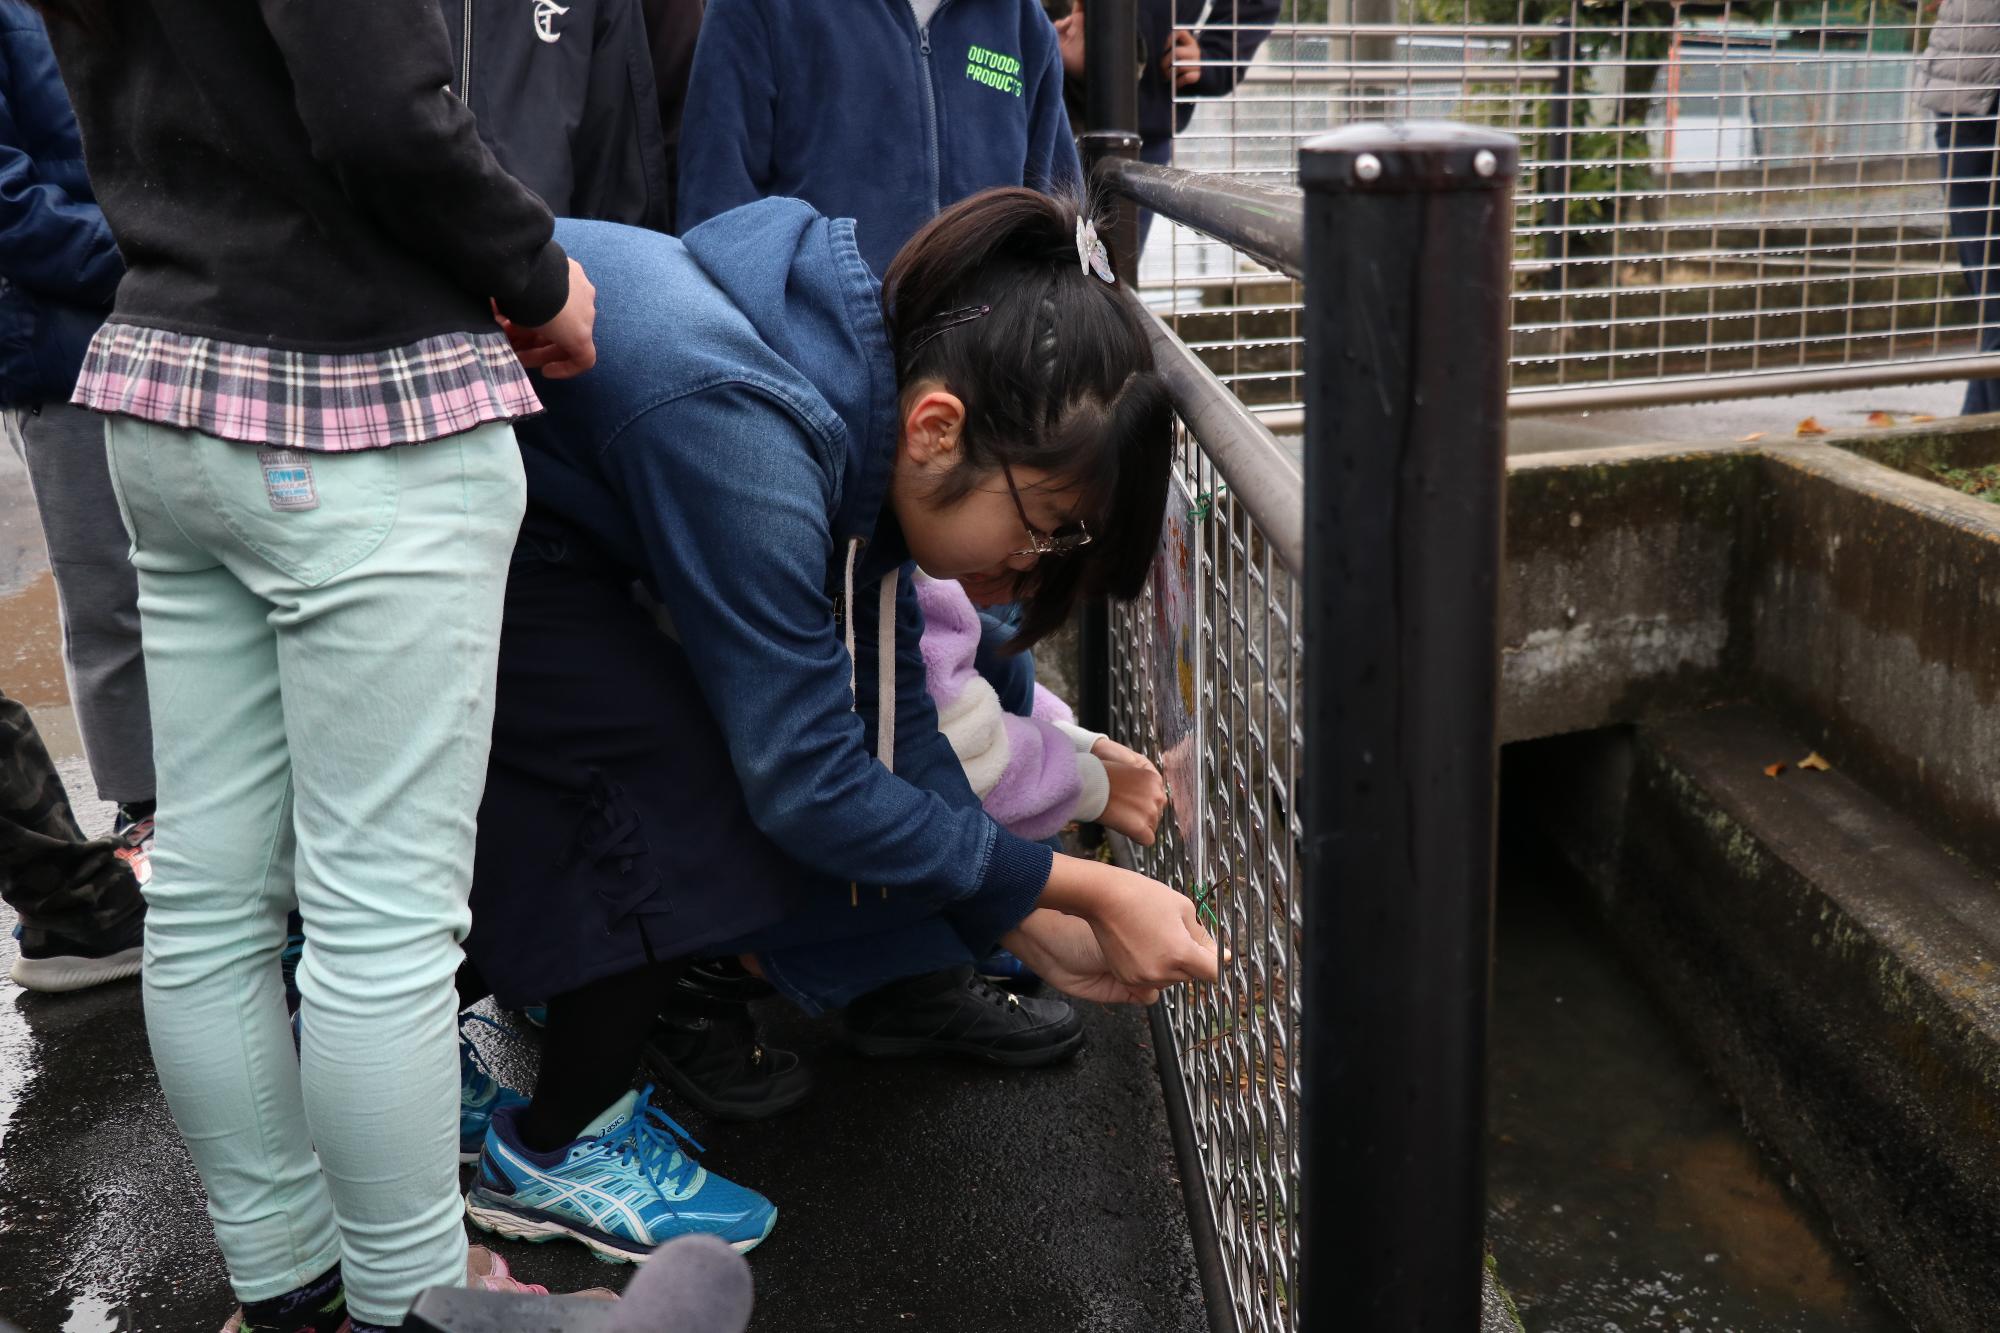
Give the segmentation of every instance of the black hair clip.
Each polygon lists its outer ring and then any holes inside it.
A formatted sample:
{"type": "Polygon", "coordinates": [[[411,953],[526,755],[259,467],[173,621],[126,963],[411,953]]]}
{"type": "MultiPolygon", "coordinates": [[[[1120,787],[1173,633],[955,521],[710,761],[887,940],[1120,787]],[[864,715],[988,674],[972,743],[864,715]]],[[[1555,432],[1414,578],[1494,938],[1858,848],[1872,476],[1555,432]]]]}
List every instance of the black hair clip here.
{"type": "Polygon", "coordinates": [[[929,342],[948,330],[978,320],[991,312],[990,305],[969,306],[947,312],[935,317],[916,337],[905,356],[912,357],[929,342]]]}

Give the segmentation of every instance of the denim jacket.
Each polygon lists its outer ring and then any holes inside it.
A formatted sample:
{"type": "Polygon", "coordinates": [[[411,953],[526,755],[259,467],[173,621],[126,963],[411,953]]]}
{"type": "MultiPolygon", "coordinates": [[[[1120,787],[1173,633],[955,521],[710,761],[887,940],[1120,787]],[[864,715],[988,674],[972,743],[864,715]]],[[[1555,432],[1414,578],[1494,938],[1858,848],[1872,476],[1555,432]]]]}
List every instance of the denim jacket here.
{"type": "Polygon", "coordinates": [[[87,178],[77,126],[41,18],[21,0],[0,0],[0,406],[19,407],[67,400],[90,339],[110,305],[124,266],[87,178]]]}
{"type": "Polygon", "coordinates": [[[541,386],[547,414],[519,426],[532,501],[591,533],[602,549],[631,569],[665,609],[722,730],[754,821],[793,861],[827,876],[858,903],[931,901],[976,956],[1028,914],[1051,872],[1051,850],[1004,831],[978,807],[925,689],[913,566],[886,503],[898,437],[897,390],[877,284],[856,247],[852,222],[827,220],[796,199],[769,199],[720,215],[680,240],[602,222],[559,222],[560,243],[590,271],[599,291],[598,362],[591,374],[541,386]],[[893,697],[893,765],[876,759],[884,686],[893,697]],[[879,616],[885,579],[894,592],[889,626],[879,616]]]}

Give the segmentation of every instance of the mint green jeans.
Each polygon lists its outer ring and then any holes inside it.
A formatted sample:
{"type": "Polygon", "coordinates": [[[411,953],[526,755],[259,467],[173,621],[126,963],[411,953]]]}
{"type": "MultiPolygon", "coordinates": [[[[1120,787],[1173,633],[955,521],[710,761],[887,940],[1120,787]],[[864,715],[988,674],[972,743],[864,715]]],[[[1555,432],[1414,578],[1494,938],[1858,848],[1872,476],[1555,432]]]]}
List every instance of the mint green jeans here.
{"type": "Polygon", "coordinates": [[[341,1263],[354,1316],[393,1327],[422,1288],[464,1282],[465,1242],[457,1184],[458,1072],[454,975],[461,959],[475,826],[488,752],[505,575],[524,504],[524,474],[511,428],[495,424],[435,442],[351,453],[280,456],[188,431],[111,417],[106,432],[112,479],[133,545],[158,778],[158,834],[148,898],[143,984],[147,1025],[161,1084],[208,1193],[210,1217],[239,1299],[279,1296],[341,1263]],[[301,1050],[295,1057],[278,970],[287,912],[296,904],[305,921],[301,1050]]]}

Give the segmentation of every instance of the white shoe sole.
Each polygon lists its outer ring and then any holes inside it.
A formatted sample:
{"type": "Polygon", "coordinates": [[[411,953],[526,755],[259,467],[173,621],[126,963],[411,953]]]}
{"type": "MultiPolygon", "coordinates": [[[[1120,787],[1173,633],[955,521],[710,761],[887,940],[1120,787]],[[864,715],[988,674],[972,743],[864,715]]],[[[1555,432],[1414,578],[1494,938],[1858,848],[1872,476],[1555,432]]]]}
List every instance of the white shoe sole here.
{"type": "MultiPolygon", "coordinates": [[[[479,1207],[468,1192],[465,1208],[469,1220],[481,1230],[516,1240],[539,1244],[558,1239],[572,1240],[587,1246],[601,1261],[617,1263],[641,1263],[650,1257],[650,1252],[636,1253],[607,1244],[584,1232],[552,1220],[524,1217],[512,1211],[479,1207]]],[[[763,1234],[748,1240],[728,1242],[737,1253],[747,1253],[767,1239],[777,1220],[774,1212],[763,1234]]]]}
{"type": "Polygon", "coordinates": [[[137,975],[141,970],[143,947],[137,945],[102,958],[85,958],[65,956],[44,959],[16,958],[9,975],[14,983],[28,990],[52,993],[78,990],[137,975]]]}

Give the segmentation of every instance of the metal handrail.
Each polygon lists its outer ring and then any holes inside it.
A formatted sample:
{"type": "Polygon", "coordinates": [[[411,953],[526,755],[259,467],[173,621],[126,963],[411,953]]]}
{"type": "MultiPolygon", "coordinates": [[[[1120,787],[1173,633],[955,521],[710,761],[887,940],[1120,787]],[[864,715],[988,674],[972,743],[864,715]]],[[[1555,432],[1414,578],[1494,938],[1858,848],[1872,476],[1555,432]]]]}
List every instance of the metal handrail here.
{"type": "Polygon", "coordinates": [[[1093,178],[1103,186],[1170,220],[1200,231],[1295,279],[1304,279],[1304,209],[1302,192],[1294,187],[1276,186],[1125,159],[1102,159],[1093,178]]]}
{"type": "Polygon", "coordinates": [[[1140,312],[1152,343],[1157,367],[1165,381],[1174,407],[1225,483],[1248,512],[1288,573],[1298,578],[1305,568],[1304,476],[1301,462],[1277,440],[1271,431],[1158,316],[1144,306],[1127,288],[1128,297],[1140,312]]]}

